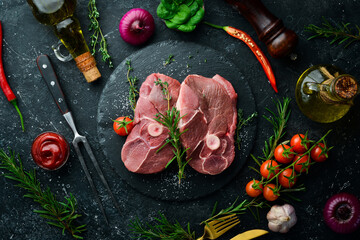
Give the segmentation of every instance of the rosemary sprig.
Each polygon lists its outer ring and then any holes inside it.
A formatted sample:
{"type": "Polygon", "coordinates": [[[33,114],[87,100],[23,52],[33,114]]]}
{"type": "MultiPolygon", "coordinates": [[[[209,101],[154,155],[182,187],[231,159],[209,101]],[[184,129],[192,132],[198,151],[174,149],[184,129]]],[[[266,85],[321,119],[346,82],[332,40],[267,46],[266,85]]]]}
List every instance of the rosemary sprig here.
{"type": "Polygon", "coordinates": [[[178,174],[179,184],[181,183],[181,179],[185,178],[184,171],[186,164],[192,159],[189,159],[186,161],[183,160],[185,154],[188,149],[184,149],[181,144],[180,139],[181,135],[185,133],[187,129],[181,132],[178,127],[179,122],[183,116],[180,116],[180,112],[174,107],[170,108],[170,103],[171,97],[168,86],[168,82],[164,82],[160,79],[154,82],[156,86],[160,86],[165,99],[168,105],[168,109],[165,114],[160,113],[160,112],[156,114],[155,120],[163,125],[168,128],[169,132],[169,138],[167,138],[165,142],[157,151],[158,152],[162,150],[167,144],[171,144],[173,148],[174,157],[167,163],[166,168],[176,159],[179,169],[178,174]]]}
{"type": "Polygon", "coordinates": [[[93,32],[90,38],[91,40],[91,48],[92,46],[91,52],[93,56],[96,52],[97,45],[99,45],[99,47],[98,51],[101,53],[103,62],[107,62],[110,68],[114,67],[112,62],[111,57],[108,52],[108,47],[107,42],[104,36],[97,18],[101,17],[96,6],[96,0],[89,0],[88,5],[88,16],[90,20],[89,31],[93,31],[93,32]]]}
{"type": "Polygon", "coordinates": [[[34,210],[34,212],[40,214],[40,216],[48,220],[48,224],[61,228],[64,235],[67,230],[74,238],[83,239],[79,234],[86,231],[86,225],[82,225],[78,226],[75,221],[82,216],[76,213],[77,206],[77,202],[74,196],[70,192],[69,197],[65,197],[66,202],[59,202],[50,190],[50,188],[46,188],[46,190],[42,190],[40,182],[36,178],[35,170],[28,172],[24,171],[22,163],[19,156],[17,156],[17,161],[14,152],[10,150],[10,155],[8,155],[0,148],[0,169],[8,170],[3,175],[7,178],[19,182],[16,186],[25,189],[28,193],[23,196],[33,199],[36,202],[40,204],[43,210],[34,210]]]}
{"type": "MultiPolygon", "coordinates": [[[[200,223],[203,224],[207,224],[211,221],[216,220],[220,218],[225,216],[234,214],[238,215],[246,213],[247,210],[249,210],[253,213],[252,208],[254,208],[257,210],[267,204],[265,203],[267,202],[257,202],[257,198],[256,200],[255,198],[250,201],[248,200],[243,200],[242,202],[238,203],[238,199],[237,199],[227,208],[221,210],[217,213],[215,214],[217,206],[217,203],[215,203],[212,213],[211,217],[200,223]]],[[[257,219],[260,219],[255,215],[253,214],[257,219]]]]}
{"type": "Polygon", "coordinates": [[[168,221],[164,214],[159,213],[160,218],[155,218],[155,222],[153,225],[148,223],[142,224],[138,218],[130,222],[130,231],[135,234],[143,238],[150,239],[179,240],[195,240],[195,232],[191,231],[189,222],[186,227],[187,228],[183,228],[177,221],[173,224],[168,221]]]}
{"type": "Polygon", "coordinates": [[[284,98],[282,104],[280,100],[279,99],[277,103],[276,104],[277,113],[275,113],[269,109],[267,107],[266,110],[272,115],[271,117],[263,116],[263,117],[273,125],[273,129],[274,135],[270,137],[268,141],[265,141],[265,145],[263,151],[264,155],[264,159],[269,159],[273,156],[274,152],[275,149],[278,144],[278,141],[284,136],[285,132],[284,130],[286,126],[286,124],[290,116],[291,111],[288,109],[290,101],[290,99],[288,98],[284,98]]]}
{"type": "Polygon", "coordinates": [[[166,60],[165,59],[164,66],[168,65],[174,61],[175,61],[174,57],[175,56],[171,54],[171,56],[170,54],[166,60]]]}
{"type": "Polygon", "coordinates": [[[131,108],[135,111],[136,106],[136,102],[139,92],[137,89],[137,85],[138,79],[135,75],[135,77],[131,77],[129,73],[133,71],[133,69],[131,65],[131,61],[129,60],[126,61],[127,69],[127,80],[129,84],[129,99],[131,108]]]}
{"type": "Polygon", "coordinates": [[[323,16],[322,21],[323,19],[322,26],[317,26],[313,24],[309,24],[308,26],[305,26],[305,30],[312,33],[315,34],[308,38],[308,40],[319,37],[329,38],[333,38],[330,44],[336,43],[337,41],[339,45],[343,43],[347,42],[345,46],[346,47],[347,47],[351,44],[356,41],[360,41],[360,27],[357,25],[355,25],[357,32],[352,28],[350,27],[350,23],[340,23],[332,24],[324,17],[323,16]]]}
{"type": "Polygon", "coordinates": [[[174,157],[167,163],[166,168],[176,159],[179,169],[178,174],[179,184],[181,183],[181,179],[185,178],[184,171],[185,167],[191,159],[184,161],[183,159],[186,152],[190,148],[184,149],[180,142],[180,136],[185,133],[187,129],[181,132],[178,127],[178,124],[182,117],[180,117],[180,113],[174,106],[171,110],[167,110],[165,114],[160,113],[156,114],[155,120],[163,125],[168,128],[169,132],[169,138],[167,138],[164,144],[159,148],[157,152],[162,151],[160,150],[168,144],[171,144],[173,148],[174,157]]]}
{"type": "Polygon", "coordinates": [[[238,114],[238,121],[236,129],[236,139],[235,141],[237,145],[239,150],[240,150],[241,146],[241,139],[240,132],[242,128],[243,127],[247,125],[258,115],[257,112],[252,113],[251,115],[246,118],[244,118],[244,114],[242,109],[239,108],[238,111],[237,116],[238,114]]]}

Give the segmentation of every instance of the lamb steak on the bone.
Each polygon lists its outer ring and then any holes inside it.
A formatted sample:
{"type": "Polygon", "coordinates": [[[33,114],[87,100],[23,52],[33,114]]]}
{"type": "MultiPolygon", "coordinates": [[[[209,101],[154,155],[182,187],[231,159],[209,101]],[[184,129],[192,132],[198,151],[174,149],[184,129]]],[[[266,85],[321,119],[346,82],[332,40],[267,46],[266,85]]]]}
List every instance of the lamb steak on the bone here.
{"type": "Polygon", "coordinates": [[[188,130],[181,136],[181,142],[184,148],[190,148],[187,152],[187,159],[191,158],[189,165],[197,171],[204,174],[216,175],[228,168],[233,161],[235,156],[234,137],[237,120],[237,111],[236,109],[237,95],[231,83],[217,74],[212,78],[208,78],[198,75],[189,75],[181,85],[179,95],[176,106],[180,112],[180,116],[184,116],[179,124],[180,131],[188,130]]]}
{"type": "Polygon", "coordinates": [[[170,109],[176,104],[179,95],[180,83],[176,80],[163,74],[153,73],[147,77],[145,81],[141,86],[139,93],[139,98],[136,105],[134,120],[134,127],[128,136],[122,149],[121,156],[125,166],[129,171],[137,173],[146,174],[156,173],[162,171],[174,155],[172,146],[168,143],[161,151],[157,152],[160,147],[164,144],[169,135],[169,130],[154,119],[159,112],[163,114],[168,110],[168,103],[164,96],[164,95],[160,86],[155,85],[155,81],[160,80],[163,82],[167,82],[171,98],[170,103],[170,109]]]}

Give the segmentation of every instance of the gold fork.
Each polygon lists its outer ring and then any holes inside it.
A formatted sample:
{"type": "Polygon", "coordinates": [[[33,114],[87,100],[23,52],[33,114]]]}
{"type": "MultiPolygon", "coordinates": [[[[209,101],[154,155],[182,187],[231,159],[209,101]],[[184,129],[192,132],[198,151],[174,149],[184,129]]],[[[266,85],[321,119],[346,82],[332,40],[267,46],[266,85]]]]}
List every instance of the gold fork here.
{"type": "Polygon", "coordinates": [[[237,218],[235,214],[231,214],[231,215],[226,216],[212,221],[205,225],[204,229],[204,233],[202,237],[201,237],[196,240],[211,239],[216,239],[236,225],[240,223],[239,219],[237,218]]]}

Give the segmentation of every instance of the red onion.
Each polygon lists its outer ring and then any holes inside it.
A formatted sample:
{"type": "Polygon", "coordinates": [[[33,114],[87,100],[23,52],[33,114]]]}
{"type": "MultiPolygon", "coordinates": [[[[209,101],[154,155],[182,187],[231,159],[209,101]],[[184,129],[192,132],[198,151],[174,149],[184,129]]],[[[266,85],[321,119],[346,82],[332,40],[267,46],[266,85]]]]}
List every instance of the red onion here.
{"type": "Polygon", "coordinates": [[[358,198],[351,194],[345,193],[340,193],[333,196],[327,201],[323,212],[325,221],[328,226],[335,232],[340,233],[350,233],[355,231],[360,225],[360,202],[358,198]]]}
{"type": "Polygon", "coordinates": [[[134,8],[127,12],[122,18],[119,25],[119,31],[121,36],[124,41],[130,44],[135,45],[139,45],[147,41],[152,35],[154,31],[155,26],[154,24],[154,20],[151,14],[147,11],[143,9],[139,8],[134,8]]]}

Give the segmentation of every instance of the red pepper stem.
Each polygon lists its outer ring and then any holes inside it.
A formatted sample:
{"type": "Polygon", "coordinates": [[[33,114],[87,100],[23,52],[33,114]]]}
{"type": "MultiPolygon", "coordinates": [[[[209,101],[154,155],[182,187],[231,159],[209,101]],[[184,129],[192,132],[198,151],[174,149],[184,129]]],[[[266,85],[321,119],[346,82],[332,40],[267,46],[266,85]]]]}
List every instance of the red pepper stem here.
{"type": "Polygon", "coordinates": [[[204,23],[212,27],[225,30],[224,28],[226,27],[224,26],[217,25],[204,21],[204,23]]]}
{"type": "Polygon", "coordinates": [[[24,133],[25,131],[23,117],[21,112],[17,104],[17,103],[16,99],[14,99],[9,102],[12,103],[18,113],[18,114],[20,118],[22,129],[24,133]]]}
{"type": "Polygon", "coordinates": [[[274,74],[269,61],[268,60],[265,55],[255,42],[248,34],[243,31],[230,26],[221,26],[213,24],[208,22],[203,22],[206,24],[212,27],[225,30],[228,34],[244,42],[250,49],[256,57],[257,59],[260,63],[269,81],[269,82],[276,93],[278,92],[276,85],[276,82],[274,74]]]}

